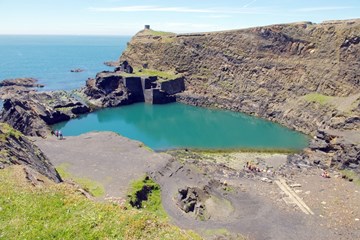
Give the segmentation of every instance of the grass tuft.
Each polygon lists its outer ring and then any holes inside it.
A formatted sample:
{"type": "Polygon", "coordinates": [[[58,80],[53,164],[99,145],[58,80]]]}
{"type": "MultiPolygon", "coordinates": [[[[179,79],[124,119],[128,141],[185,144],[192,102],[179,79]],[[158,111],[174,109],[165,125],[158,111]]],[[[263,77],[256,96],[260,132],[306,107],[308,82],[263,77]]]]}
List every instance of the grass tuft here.
{"type": "Polygon", "coordinates": [[[162,205],[161,200],[161,191],[160,186],[151,179],[146,176],[139,180],[132,182],[131,187],[128,194],[128,205],[146,211],[156,214],[159,218],[167,219],[167,215],[162,205]]]}
{"type": "Polygon", "coordinates": [[[340,171],[343,176],[345,176],[345,178],[349,180],[352,179],[352,183],[353,181],[356,185],[360,186],[360,176],[355,172],[351,170],[342,170],[340,171]]]}
{"type": "Polygon", "coordinates": [[[323,95],[324,94],[315,93],[312,93],[305,95],[304,98],[306,101],[312,102],[316,102],[322,105],[324,105],[330,103],[333,98],[334,97],[323,95]]]}
{"type": "Polygon", "coordinates": [[[95,202],[87,199],[79,193],[77,193],[74,187],[64,183],[60,184],[49,183],[41,187],[35,187],[26,181],[25,175],[21,166],[13,166],[0,171],[0,239],[61,239],[65,240],[80,239],[195,239],[202,239],[197,235],[190,231],[185,231],[171,225],[150,212],[133,209],[127,210],[117,205],[106,203],[95,202]]]}

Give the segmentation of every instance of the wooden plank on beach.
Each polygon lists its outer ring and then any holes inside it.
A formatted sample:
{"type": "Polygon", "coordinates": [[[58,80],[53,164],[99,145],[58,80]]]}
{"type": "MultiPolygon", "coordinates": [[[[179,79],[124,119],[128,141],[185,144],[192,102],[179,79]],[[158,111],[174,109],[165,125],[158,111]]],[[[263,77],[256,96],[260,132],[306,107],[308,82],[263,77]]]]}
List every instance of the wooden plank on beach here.
{"type": "Polygon", "coordinates": [[[308,215],[310,215],[308,214],[314,215],[314,214],[311,210],[299,196],[289,187],[284,179],[280,178],[279,180],[275,180],[275,182],[284,193],[287,194],[290,199],[299,207],[301,211],[308,215]]]}

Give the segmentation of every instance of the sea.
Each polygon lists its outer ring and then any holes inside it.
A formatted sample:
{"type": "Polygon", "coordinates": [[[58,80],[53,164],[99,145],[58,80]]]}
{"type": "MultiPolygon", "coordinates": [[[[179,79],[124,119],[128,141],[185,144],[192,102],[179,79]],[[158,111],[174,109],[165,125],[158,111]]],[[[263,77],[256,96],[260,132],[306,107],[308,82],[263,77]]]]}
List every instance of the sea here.
{"type": "Polygon", "coordinates": [[[36,79],[45,86],[42,90],[69,90],[76,89],[85,85],[85,81],[89,78],[95,77],[97,72],[114,69],[103,64],[104,62],[117,60],[126,47],[127,42],[132,38],[129,36],[61,36],[29,35],[0,35],[0,80],[7,79],[30,77],[36,79]],[[85,71],[75,73],[70,70],[79,68],[85,71]]]}

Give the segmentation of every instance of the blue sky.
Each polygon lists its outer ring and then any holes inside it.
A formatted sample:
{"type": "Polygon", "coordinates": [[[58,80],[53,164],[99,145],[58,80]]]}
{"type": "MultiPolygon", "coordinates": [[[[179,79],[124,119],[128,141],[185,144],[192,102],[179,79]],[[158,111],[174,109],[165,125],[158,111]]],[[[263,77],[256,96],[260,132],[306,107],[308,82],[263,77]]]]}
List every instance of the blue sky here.
{"type": "Polygon", "coordinates": [[[180,33],[187,32],[213,31],[244,28],[279,23],[285,23],[301,21],[311,21],[317,23],[328,20],[360,18],[360,0],[238,0],[175,0],[93,0],[0,0],[0,34],[58,34],[81,35],[132,35],[143,28],[144,24],[150,24],[153,29],[180,33]]]}

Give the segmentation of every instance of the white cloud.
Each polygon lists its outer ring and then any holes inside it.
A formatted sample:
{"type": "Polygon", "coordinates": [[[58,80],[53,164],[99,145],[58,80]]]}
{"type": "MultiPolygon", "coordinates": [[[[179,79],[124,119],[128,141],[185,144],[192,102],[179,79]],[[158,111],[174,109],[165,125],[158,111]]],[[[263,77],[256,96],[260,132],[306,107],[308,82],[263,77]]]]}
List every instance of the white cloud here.
{"type": "Polygon", "coordinates": [[[225,14],[241,14],[239,13],[248,14],[267,14],[273,13],[273,9],[263,8],[247,8],[255,1],[252,1],[240,8],[199,8],[177,7],[161,7],[157,6],[139,5],[128,6],[116,7],[91,7],[87,9],[95,12],[166,12],[187,13],[202,13],[225,14]]]}
{"type": "Polygon", "coordinates": [[[208,18],[212,18],[217,19],[224,18],[228,18],[233,17],[231,15],[227,15],[223,14],[224,15],[210,15],[205,17],[208,18]]]}
{"type": "Polygon", "coordinates": [[[167,7],[147,6],[143,6],[139,5],[141,6],[132,6],[116,7],[98,8],[94,7],[90,7],[89,10],[99,12],[173,12],[192,13],[212,13],[217,12],[213,9],[198,9],[182,7],[167,7]]]}
{"type": "Polygon", "coordinates": [[[354,7],[344,6],[334,6],[332,7],[321,7],[307,8],[303,8],[297,9],[294,11],[301,12],[308,12],[325,11],[333,11],[335,10],[350,9],[354,7]]]}
{"type": "Polygon", "coordinates": [[[254,0],[244,5],[243,8],[246,8],[256,2],[258,0],[254,0]]]}

